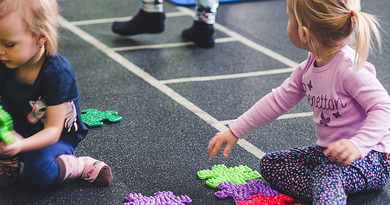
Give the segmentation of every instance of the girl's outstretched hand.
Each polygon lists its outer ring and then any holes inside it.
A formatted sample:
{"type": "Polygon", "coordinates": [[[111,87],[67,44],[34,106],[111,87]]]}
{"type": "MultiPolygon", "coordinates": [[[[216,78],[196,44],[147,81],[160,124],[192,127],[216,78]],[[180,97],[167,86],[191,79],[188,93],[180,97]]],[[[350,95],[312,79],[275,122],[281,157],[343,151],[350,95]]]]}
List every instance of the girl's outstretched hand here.
{"type": "Polygon", "coordinates": [[[226,145],[224,150],[223,152],[223,156],[227,158],[231,150],[235,145],[237,143],[238,139],[230,130],[228,130],[222,133],[217,133],[209,142],[207,150],[207,155],[211,157],[209,158],[214,158],[216,154],[222,146],[222,145],[226,145]]]}
{"type": "Polygon", "coordinates": [[[353,143],[346,139],[341,139],[341,140],[334,142],[327,147],[328,148],[324,150],[324,154],[329,157],[331,161],[338,164],[342,166],[348,166],[354,161],[361,158],[360,152],[357,148],[353,143]]]}

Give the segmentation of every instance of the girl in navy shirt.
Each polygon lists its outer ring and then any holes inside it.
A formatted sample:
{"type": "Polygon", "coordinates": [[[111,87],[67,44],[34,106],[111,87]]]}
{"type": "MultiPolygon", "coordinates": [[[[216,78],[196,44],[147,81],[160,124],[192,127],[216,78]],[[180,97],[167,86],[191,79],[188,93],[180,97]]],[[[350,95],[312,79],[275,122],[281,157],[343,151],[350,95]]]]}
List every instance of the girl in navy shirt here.
{"type": "Polygon", "coordinates": [[[67,179],[79,178],[98,185],[109,185],[112,180],[111,168],[107,164],[89,157],[74,157],[77,145],[87,136],[88,129],[81,120],[78,91],[73,69],[69,61],[57,53],[57,26],[58,6],[56,0],[5,0],[0,3],[0,87],[1,105],[13,117],[14,129],[11,133],[13,140],[13,144],[7,145],[3,142],[0,143],[0,188],[7,188],[15,182],[19,174],[19,160],[24,162],[23,174],[26,181],[38,187],[47,187],[53,184],[61,182],[67,179]]]}

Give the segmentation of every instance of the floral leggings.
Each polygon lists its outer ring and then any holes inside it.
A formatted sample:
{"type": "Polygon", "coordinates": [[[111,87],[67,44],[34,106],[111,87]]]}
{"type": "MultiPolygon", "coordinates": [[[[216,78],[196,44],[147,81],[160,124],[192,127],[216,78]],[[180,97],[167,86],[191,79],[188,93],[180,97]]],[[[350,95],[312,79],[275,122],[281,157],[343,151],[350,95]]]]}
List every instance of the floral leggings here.
{"type": "Polygon", "coordinates": [[[386,153],[382,153],[375,151],[371,151],[363,160],[357,160],[347,167],[342,167],[331,162],[323,153],[324,148],[317,146],[313,147],[305,147],[279,151],[267,154],[262,159],[260,165],[260,171],[263,178],[272,186],[278,190],[288,195],[293,196],[309,201],[313,200],[313,204],[346,204],[346,194],[364,191],[373,191],[382,189],[388,180],[390,175],[390,158],[386,153]]]}

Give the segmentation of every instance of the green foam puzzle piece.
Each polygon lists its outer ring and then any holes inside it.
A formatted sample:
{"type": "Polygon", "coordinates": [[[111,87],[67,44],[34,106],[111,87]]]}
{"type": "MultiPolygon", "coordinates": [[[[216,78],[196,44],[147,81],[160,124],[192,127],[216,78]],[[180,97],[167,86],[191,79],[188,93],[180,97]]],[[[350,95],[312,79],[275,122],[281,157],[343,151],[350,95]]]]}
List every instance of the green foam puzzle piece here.
{"type": "Polygon", "coordinates": [[[13,138],[11,134],[9,132],[13,130],[13,123],[12,118],[9,113],[5,111],[1,105],[0,106],[0,141],[4,141],[6,145],[12,144],[13,142],[13,138]]]}
{"type": "Polygon", "coordinates": [[[200,179],[204,179],[209,178],[206,182],[206,184],[214,188],[223,182],[231,182],[234,184],[245,184],[245,181],[252,179],[258,179],[262,178],[258,171],[254,171],[250,168],[246,166],[241,165],[239,166],[227,168],[225,165],[214,165],[211,170],[204,170],[198,171],[197,175],[200,179]]]}
{"type": "Polygon", "coordinates": [[[102,126],[103,125],[103,121],[116,122],[117,122],[123,119],[122,118],[121,116],[117,116],[118,113],[115,111],[110,110],[102,112],[95,109],[85,109],[87,110],[82,110],[81,118],[84,123],[90,127],[102,126]]]}

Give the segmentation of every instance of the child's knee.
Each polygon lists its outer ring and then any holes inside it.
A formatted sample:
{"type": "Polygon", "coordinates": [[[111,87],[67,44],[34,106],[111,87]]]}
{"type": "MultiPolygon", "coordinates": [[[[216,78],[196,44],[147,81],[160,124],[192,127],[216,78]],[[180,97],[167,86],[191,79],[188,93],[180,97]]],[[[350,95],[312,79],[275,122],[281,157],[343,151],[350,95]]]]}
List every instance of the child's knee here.
{"type": "Polygon", "coordinates": [[[29,183],[34,186],[41,188],[45,188],[55,183],[58,177],[58,165],[55,163],[57,162],[53,162],[47,165],[35,165],[31,166],[25,165],[23,173],[24,179],[29,183]]]}
{"type": "Polygon", "coordinates": [[[340,181],[340,168],[338,165],[331,163],[325,163],[318,166],[311,172],[310,177],[310,183],[312,187],[321,186],[325,184],[334,183],[340,181]]]}

